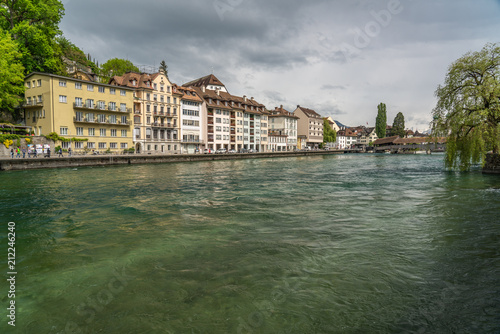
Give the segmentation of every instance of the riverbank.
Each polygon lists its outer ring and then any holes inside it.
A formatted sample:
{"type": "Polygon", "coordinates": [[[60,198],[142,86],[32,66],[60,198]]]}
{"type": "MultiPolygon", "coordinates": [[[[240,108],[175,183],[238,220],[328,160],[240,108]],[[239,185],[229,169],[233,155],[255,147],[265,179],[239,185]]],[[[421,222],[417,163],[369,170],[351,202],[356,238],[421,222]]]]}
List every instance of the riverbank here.
{"type": "Polygon", "coordinates": [[[345,151],[300,151],[298,152],[273,152],[259,153],[227,154],[194,154],[190,155],[186,154],[178,155],[139,155],[135,154],[127,155],[98,155],[63,157],[55,157],[54,155],[50,158],[16,158],[0,159],[0,171],[58,168],[69,168],[99,166],[121,165],[142,164],[152,164],[182,162],[206,161],[225,160],[276,158],[307,156],[324,155],[343,154],[345,151]]]}

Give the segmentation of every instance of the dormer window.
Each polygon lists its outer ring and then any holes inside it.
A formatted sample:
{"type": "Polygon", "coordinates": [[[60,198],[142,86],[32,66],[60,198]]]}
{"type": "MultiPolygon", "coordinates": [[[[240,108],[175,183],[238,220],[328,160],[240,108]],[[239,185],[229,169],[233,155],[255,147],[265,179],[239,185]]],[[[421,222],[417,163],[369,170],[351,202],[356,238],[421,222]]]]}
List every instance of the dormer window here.
{"type": "Polygon", "coordinates": [[[151,83],[148,81],[146,81],[146,85],[147,87],[151,87],[151,83]]]}
{"type": "Polygon", "coordinates": [[[132,81],[132,85],[135,86],[136,86],[137,83],[135,79],[133,80],[132,81]]]}

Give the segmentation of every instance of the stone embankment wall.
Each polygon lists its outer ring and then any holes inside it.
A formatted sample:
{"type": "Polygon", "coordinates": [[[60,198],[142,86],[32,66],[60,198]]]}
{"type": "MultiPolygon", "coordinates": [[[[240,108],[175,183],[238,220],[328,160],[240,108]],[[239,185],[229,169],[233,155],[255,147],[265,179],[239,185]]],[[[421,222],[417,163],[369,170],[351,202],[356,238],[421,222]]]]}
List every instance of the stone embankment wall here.
{"type": "Polygon", "coordinates": [[[488,153],[486,157],[486,161],[482,171],[487,174],[500,174],[500,154],[496,154],[488,153]]]}
{"type": "Polygon", "coordinates": [[[90,166],[124,165],[135,164],[165,163],[203,161],[228,160],[260,158],[279,158],[305,156],[320,155],[342,154],[344,152],[326,151],[306,151],[304,152],[285,152],[263,153],[225,154],[219,154],[169,155],[138,155],[134,154],[126,155],[108,155],[86,156],[80,156],[57,158],[53,153],[51,158],[47,158],[41,157],[37,158],[13,159],[9,158],[0,159],[0,171],[13,170],[43,169],[50,168],[72,168],[90,166]]]}

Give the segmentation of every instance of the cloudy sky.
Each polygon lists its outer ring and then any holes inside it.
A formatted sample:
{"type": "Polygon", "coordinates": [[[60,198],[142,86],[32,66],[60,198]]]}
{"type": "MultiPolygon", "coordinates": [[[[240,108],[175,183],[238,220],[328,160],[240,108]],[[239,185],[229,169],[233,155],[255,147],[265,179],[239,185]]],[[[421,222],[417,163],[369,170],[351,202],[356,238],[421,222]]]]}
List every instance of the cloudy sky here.
{"type": "Polygon", "coordinates": [[[60,27],[67,38],[102,64],[110,58],[124,58],[147,70],[158,66],[161,60],[167,61],[171,81],[182,84],[213,72],[226,86],[231,94],[252,96],[270,109],[282,105],[291,112],[299,105],[313,109],[323,116],[330,116],[347,125],[374,125],[379,102],[387,104],[387,118],[390,125],[398,112],[404,113],[406,127],[421,130],[427,129],[435,102],[434,92],[438,84],[442,83],[449,65],[467,52],[479,50],[487,43],[500,43],[500,0],[226,0],[84,0],[62,0],[66,11],[60,27]]]}

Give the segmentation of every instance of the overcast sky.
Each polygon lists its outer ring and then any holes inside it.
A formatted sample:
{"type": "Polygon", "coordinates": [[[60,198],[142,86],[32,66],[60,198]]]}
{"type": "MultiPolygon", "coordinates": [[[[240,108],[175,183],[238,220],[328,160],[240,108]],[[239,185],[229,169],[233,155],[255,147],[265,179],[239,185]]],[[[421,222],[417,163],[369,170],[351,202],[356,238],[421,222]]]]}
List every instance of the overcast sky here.
{"type": "Polygon", "coordinates": [[[130,60],[137,66],[157,67],[162,59],[168,63],[170,80],[180,85],[213,72],[226,86],[229,92],[234,95],[253,97],[271,109],[282,104],[287,110],[292,111],[299,105],[313,109],[323,116],[330,116],[349,126],[366,125],[374,126],[378,104],[383,101],[387,106],[387,120],[390,125],[398,112],[404,113],[406,127],[421,130],[427,129],[435,103],[434,90],[443,82],[448,66],[467,52],[480,50],[486,43],[500,43],[500,0],[246,0],[141,0],[62,0],[66,13],[60,25],[65,37],[101,63],[111,58],[122,58],[130,60]]]}

